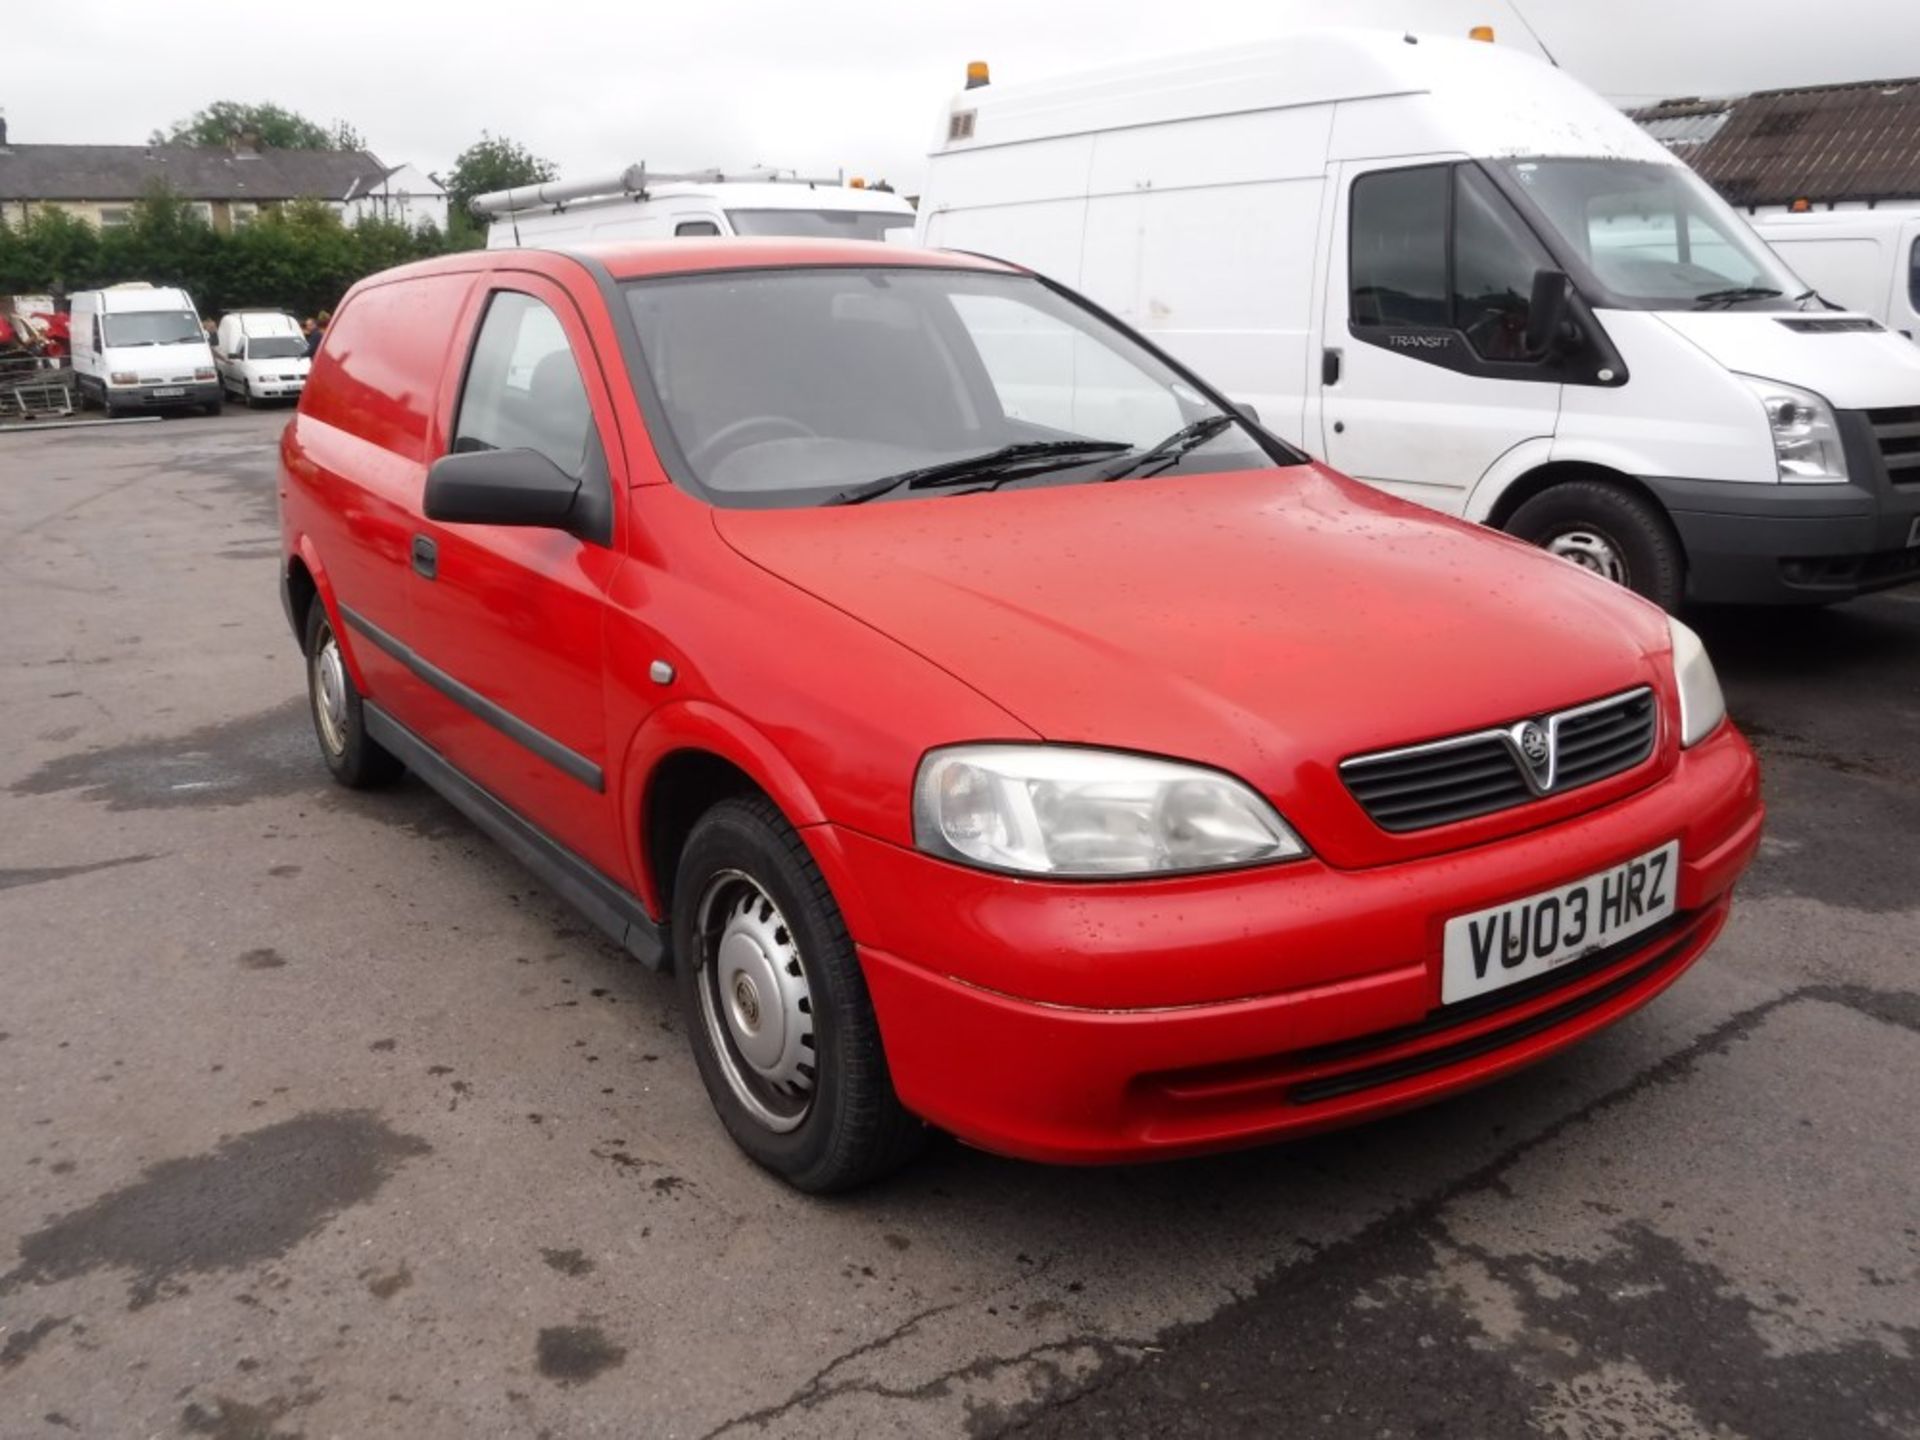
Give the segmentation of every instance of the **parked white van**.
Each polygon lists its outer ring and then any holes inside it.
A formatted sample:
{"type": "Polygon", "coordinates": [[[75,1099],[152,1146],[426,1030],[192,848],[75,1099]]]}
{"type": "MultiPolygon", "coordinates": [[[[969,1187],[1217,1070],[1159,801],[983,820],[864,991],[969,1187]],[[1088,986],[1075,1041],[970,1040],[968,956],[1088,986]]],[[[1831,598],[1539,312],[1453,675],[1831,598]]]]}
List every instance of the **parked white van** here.
{"type": "Polygon", "coordinates": [[[201,408],[214,415],[221,409],[221,390],[201,321],[191,297],[182,289],[137,282],[75,293],[71,298],[71,358],[81,406],[103,406],[110,416],[132,410],[201,408]]]}
{"type": "Polygon", "coordinates": [[[554,248],[600,241],[697,236],[803,236],[882,240],[894,229],[909,234],[914,223],[914,208],[900,195],[831,179],[809,179],[758,172],[756,179],[729,178],[720,171],[654,173],[637,164],[620,173],[572,182],[533,185],[477,196],[472,205],[475,215],[489,219],[488,248],[531,246],[554,248]]]}
{"type": "Polygon", "coordinates": [[[1753,227],[1781,258],[1825,299],[1874,318],[1911,339],[1920,339],[1920,208],[1871,210],[1861,207],[1798,213],[1765,211],[1751,219],[1753,227]]]}
{"type": "Polygon", "coordinates": [[[1339,469],[1407,498],[1507,530],[1660,601],[1828,601],[1920,577],[1920,352],[1865,317],[1830,313],[1719,197],[1639,127],[1559,70],[1490,43],[1340,30],[1122,66],[1053,82],[969,88],[951,100],[931,162],[917,239],[1017,261],[1086,293],[1255,408],[1268,427],[1339,469]]]}
{"type": "Polygon", "coordinates": [[[214,347],[214,362],[223,390],[248,405],[267,400],[297,400],[305,385],[310,365],[306,339],[297,320],[285,312],[270,310],[229,311],[219,321],[214,347]]]}

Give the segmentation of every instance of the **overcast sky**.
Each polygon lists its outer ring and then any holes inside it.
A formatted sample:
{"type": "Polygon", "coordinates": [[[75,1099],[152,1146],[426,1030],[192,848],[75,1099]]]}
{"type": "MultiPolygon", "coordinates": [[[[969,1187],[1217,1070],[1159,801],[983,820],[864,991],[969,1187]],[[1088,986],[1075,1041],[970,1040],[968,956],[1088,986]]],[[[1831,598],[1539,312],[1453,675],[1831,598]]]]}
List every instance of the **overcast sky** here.
{"type": "Polygon", "coordinates": [[[918,190],[927,146],[969,59],[988,59],[998,81],[1057,75],[1102,62],[1269,37],[1304,24],[1354,23],[1459,35],[1472,23],[1494,23],[1500,44],[1537,49],[1528,27],[1564,67],[1622,104],[1669,96],[1920,74],[1920,0],[1297,0],[806,0],[717,0],[675,5],[596,0],[435,3],[375,0],[210,7],[199,18],[120,0],[36,6],[31,23],[7,24],[0,96],[15,142],[133,143],[215,99],[271,100],[323,121],[350,120],[384,160],[441,169],[484,129],[516,138],[575,178],[645,161],[658,169],[771,164],[886,178],[907,193],[918,190]]]}

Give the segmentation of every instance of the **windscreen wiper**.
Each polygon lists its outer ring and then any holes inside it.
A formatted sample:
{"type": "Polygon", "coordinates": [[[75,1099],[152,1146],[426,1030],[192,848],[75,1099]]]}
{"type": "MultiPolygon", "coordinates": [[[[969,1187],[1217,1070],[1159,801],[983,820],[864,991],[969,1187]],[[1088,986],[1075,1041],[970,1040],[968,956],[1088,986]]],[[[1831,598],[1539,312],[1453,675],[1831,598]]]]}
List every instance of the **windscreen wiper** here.
{"type": "Polygon", "coordinates": [[[894,474],[840,492],[821,503],[825,505],[859,504],[902,488],[920,489],[962,485],[979,479],[994,478],[1004,481],[1028,474],[1037,474],[1132,448],[1121,442],[1090,440],[1052,440],[1014,443],[974,456],[894,474]]]}
{"type": "Polygon", "coordinates": [[[1187,453],[1215,437],[1234,423],[1234,416],[1223,413],[1204,417],[1181,428],[1145,450],[1104,471],[1100,477],[1104,480],[1113,480],[1139,473],[1151,465],[1172,465],[1187,453]]]}
{"type": "Polygon", "coordinates": [[[1777,288],[1760,286],[1745,286],[1707,292],[1695,297],[1695,308],[1706,308],[1717,301],[1723,308],[1744,300],[1774,298],[1784,293],[1777,288]]]}

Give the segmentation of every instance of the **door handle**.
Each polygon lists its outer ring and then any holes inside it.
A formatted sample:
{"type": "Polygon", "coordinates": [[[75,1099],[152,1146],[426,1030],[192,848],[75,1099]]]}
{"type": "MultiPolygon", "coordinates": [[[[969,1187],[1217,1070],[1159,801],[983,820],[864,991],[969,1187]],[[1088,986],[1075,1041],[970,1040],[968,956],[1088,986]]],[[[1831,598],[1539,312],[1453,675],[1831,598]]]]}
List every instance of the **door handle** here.
{"type": "Polygon", "coordinates": [[[411,541],[411,561],[413,570],[422,577],[430,580],[436,578],[437,568],[437,548],[434,540],[424,535],[415,534],[411,541]]]}
{"type": "Polygon", "coordinates": [[[1341,350],[1328,348],[1323,350],[1322,365],[1322,386],[1332,386],[1339,382],[1341,374],[1341,350]]]}

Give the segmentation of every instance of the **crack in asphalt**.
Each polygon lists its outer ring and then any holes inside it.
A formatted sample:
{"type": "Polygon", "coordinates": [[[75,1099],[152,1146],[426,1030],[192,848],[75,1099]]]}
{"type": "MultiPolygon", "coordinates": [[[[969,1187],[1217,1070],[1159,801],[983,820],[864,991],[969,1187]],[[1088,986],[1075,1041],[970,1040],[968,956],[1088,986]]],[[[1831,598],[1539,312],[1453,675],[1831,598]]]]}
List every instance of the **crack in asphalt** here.
{"type": "MultiPolygon", "coordinates": [[[[1406,1263],[1444,1231],[1443,1212],[1462,1197],[1502,1187],[1504,1174],[1523,1159],[1656,1087],[1685,1077],[1704,1059],[1723,1054],[1783,1008],[1809,1002],[1834,1004],[1890,1025],[1920,1033],[1920,994],[1849,984],[1817,983],[1799,986],[1741,1010],[1625,1082],[1563,1116],[1446,1186],[1377,1218],[1354,1235],[1319,1250],[1310,1260],[1267,1269],[1248,1292],[1202,1320],[1174,1327],[1150,1344],[1107,1342],[1114,1350],[1082,1384],[1062,1387],[1054,1383],[1011,1412],[985,1407],[970,1416],[970,1432],[978,1438],[1068,1429],[1086,1434],[1167,1433],[1181,1416],[1205,1430],[1220,1423],[1222,1395],[1194,1393],[1211,1386],[1182,1386],[1177,1377],[1156,1391],[1145,1382],[1146,1374],[1222,1352],[1221,1337],[1257,1316],[1262,1303],[1312,1294],[1333,1304],[1364,1289],[1355,1276],[1400,1280],[1416,1271],[1374,1263],[1383,1251],[1406,1263]],[[1095,1413],[1091,1405],[1131,1380],[1145,1393],[1132,1403],[1118,1399],[1095,1413]]],[[[1463,1346],[1442,1353],[1451,1367],[1433,1391],[1473,1411],[1468,1432],[1480,1437],[1535,1434],[1531,1427],[1508,1423],[1525,1412],[1534,1386],[1501,1360],[1482,1355],[1470,1388],[1459,1373],[1463,1346]]],[[[1860,1374],[1859,1352],[1847,1347],[1831,1353],[1850,1389],[1874,1389],[1860,1374]]],[[[1298,1396],[1280,1394],[1263,1422],[1275,1423],[1283,1412],[1310,1424],[1316,1418],[1298,1396]]],[[[1433,1338],[1412,1324],[1399,1353],[1415,1369],[1433,1338]]],[[[1324,1327],[1272,1327],[1295,1342],[1319,1347],[1326,1339],[1324,1327]]],[[[1320,1365],[1356,1360],[1349,1349],[1319,1355],[1320,1365]]],[[[1355,1417],[1320,1414],[1337,1435],[1355,1417]]],[[[1876,1399],[1920,1406],[1920,1395],[1897,1394],[1876,1399]]],[[[1401,1374],[1388,1393],[1408,1391],[1412,1375],[1401,1374]]],[[[1281,1351],[1259,1357],[1284,1371],[1281,1351]]],[[[1723,1401],[1706,1407],[1724,1420],[1723,1401]]],[[[1395,1294],[1386,1304],[1402,1308],[1406,1298],[1395,1294]]],[[[1301,1368],[1309,1373],[1319,1368],[1310,1357],[1301,1368]]],[[[1656,1273],[1676,1273],[1661,1259],[1656,1273]]],[[[1920,1349],[1920,1330],[1908,1343],[1920,1349]]],[[[1588,1266],[1597,1276],[1606,1262],[1588,1266]]]]}
{"type": "Polygon", "coordinates": [[[96,872],[120,866],[142,863],[157,858],[152,852],[94,862],[63,866],[12,868],[0,868],[0,890],[23,887],[96,872]]]}

